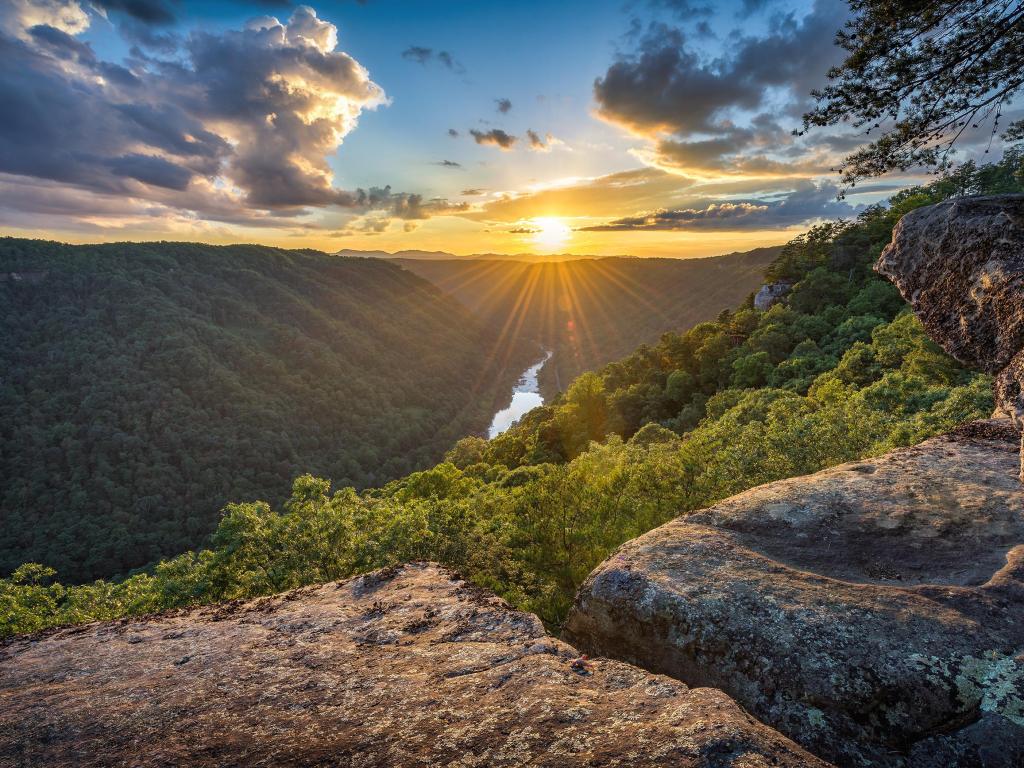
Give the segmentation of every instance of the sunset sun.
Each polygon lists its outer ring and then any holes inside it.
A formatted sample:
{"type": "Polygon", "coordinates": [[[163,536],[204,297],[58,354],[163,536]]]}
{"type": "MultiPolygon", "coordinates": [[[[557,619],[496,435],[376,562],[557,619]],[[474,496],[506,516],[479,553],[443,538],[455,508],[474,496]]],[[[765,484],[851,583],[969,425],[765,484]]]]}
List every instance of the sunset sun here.
{"type": "Polygon", "coordinates": [[[535,230],[533,234],[533,241],[539,248],[555,248],[565,245],[571,237],[573,231],[563,220],[555,217],[540,217],[532,220],[535,230]]]}

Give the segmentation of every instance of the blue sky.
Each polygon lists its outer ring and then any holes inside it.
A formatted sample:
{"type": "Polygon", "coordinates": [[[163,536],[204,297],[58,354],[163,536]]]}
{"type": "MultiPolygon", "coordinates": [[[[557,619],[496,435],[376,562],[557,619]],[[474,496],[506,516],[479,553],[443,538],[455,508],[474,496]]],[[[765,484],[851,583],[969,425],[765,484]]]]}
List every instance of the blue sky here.
{"type": "Polygon", "coordinates": [[[338,248],[435,249],[459,253],[545,251],[580,253],[695,256],[782,242],[818,219],[847,216],[914,178],[887,181],[840,201],[831,167],[863,139],[846,129],[823,130],[798,140],[791,135],[828,67],[842,58],[830,39],[847,14],[843,0],[785,0],[585,2],[441,3],[342,0],[301,5],[177,0],[4,0],[0,7],[0,88],[14,118],[0,125],[0,225],[8,232],[76,241],[161,238],[338,248]]]}

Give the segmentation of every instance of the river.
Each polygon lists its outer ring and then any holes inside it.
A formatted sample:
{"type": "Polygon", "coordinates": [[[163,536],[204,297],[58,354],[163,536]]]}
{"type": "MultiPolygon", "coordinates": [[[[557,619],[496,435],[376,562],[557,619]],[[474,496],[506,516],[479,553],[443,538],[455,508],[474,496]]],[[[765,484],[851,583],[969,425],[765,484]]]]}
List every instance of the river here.
{"type": "Polygon", "coordinates": [[[538,381],[539,371],[552,355],[552,351],[547,351],[543,359],[533,365],[525,371],[513,389],[512,400],[509,406],[496,413],[488,430],[488,439],[493,438],[505,431],[526,413],[536,407],[543,405],[544,400],[539,392],[538,381]]]}

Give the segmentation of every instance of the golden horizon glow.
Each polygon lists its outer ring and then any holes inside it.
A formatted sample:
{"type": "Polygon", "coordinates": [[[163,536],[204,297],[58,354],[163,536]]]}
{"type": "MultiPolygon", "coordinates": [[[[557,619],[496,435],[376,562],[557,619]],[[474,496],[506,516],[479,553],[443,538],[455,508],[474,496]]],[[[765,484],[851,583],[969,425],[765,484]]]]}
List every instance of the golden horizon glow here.
{"type": "Polygon", "coordinates": [[[547,250],[561,248],[572,238],[572,229],[565,221],[557,217],[538,217],[531,219],[530,224],[535,230],[532,239],[534,244],[540,248],[547,250]]]}

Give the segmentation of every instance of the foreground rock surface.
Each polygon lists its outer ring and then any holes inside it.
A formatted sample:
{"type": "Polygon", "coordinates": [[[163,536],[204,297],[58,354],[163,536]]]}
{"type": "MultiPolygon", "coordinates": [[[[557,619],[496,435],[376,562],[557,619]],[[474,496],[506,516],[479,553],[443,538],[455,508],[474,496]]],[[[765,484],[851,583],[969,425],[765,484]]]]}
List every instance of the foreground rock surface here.
{"type": "MultiPolygon", "coordinates": [[[[876,270],[891,279],[919,317],[933,340],[963,363],[997,375],[995,393],[999,409],[1013,421],[1019,433],[1024,429],[1024,224],[1024,194],[959,198],[915,210],[903,216],[896,226],[891,243],[882,251],[876,270]]],[[[1019,473],[1024,481],[1024,455],[1019,473]]]]}
{"type": "Polygon", "coordinates": [[[1006,419],[970,424],[954,433],[885,456],[755,488],[701,512],[674,521],[625,545],[587,579],[569,618],[565,637],[583,650],[629,661],[695,685],[720,687],[759,718],[817,754],[840,765],[1006,767],[1024,765],[1024,495],[1012,471],[1017,461],[1017,433],[1006,419]]]}
{"type": "Polygon", "coordinates": [[[718,690],[699,689],[613,661],[591,661],[580,671],[573,648],[547,636],[538,620],[469,585],[438,566],[415,564],[339,583],[299,590],[274,597],[142,620],[90,625],[12,641],[0,650],[0,765],[137,766],[450,766],[820,766],[825,765],[750,717],[718,690]]]}

